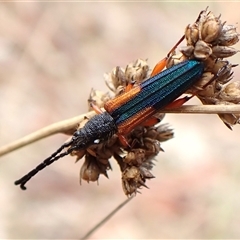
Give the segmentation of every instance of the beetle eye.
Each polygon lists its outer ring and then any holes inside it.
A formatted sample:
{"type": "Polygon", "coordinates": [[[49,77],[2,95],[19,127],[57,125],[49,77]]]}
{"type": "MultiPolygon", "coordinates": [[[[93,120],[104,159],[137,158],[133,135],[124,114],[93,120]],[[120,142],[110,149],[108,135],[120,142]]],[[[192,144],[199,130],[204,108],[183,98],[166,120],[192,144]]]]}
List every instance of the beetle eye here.
{"type": "Polygon", "coordinates": [[[74,132],[73,135],[74,136],[76,137],[80,135],[80,131],[78,130],[74,132]]]}

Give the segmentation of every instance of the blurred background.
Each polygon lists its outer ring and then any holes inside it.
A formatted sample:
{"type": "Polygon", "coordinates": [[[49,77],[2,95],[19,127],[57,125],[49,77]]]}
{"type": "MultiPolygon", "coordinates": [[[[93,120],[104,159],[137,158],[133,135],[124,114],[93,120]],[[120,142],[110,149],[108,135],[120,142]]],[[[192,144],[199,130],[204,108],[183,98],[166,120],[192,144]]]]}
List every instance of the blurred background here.
{"type": "MultiPolygon", "coordinates": [[[[240,19],[238,10],[240,3],[224,2],[203,3],[199,2],[161,2],[43,3],[39,2],[27,3],[0,3],[0,147],[52,123],[76,116],[87,111],[87,101],[91,88],[108,91],[102,75],[116,66],[125,66],[138,58],[148,59],[149,64],[152,68],[183,35],[186,26],[195,21],[200,11],[207,7],[230,24],[237,24],[240,19]]],[[[159,154],[153,174],[157,177],[147,182],[149,189],[145,189],[109,221],[90,237],[96,239],[193,238],[240,238],[240,177],[239,144],[240,126],[235,126],[233,131],[229,130],[216,115],[180,115],[168,114],[162,122],[169,123],[174,130],[175,138],[161,145],[166,152],[159,154]]],[[[25,193],[12,183],[21,177],[56,150],[68,137],[64,135],[55,135],[1,157],[0,164],[0,239],[50,238],[63,239],[79,238],[126,198],[121,187],[121,174],[116,163],[112,161],[113,171],[109,172],[109,179],[101,176],[98,184],[84,182],[79,186],[79,174],[81,162],[74,164],[74,158],[67,157],[50,166],[35,177],[27,185],[28,189],[25,193]]],[[[235,80],[240,78],[240,67],[234,69],[235,80]]],[[[240,63],[240,54],[230,59],[232,63],[240,63]]],[[[193,99],[189,104],[200,104],[198,100],[193,99]]]]}

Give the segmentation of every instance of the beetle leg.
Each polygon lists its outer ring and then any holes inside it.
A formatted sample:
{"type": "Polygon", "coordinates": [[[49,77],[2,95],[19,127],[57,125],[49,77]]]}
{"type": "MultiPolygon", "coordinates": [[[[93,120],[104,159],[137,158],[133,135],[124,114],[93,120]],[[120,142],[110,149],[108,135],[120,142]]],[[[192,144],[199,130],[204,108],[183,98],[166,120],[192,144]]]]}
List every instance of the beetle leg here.
{"type": "Polygon", "coordinates": [[[161,121],[160,120],[160,119],[156,117],[154,117],[154,116],[150,118],[143,122],[141,125],[147,127],[153,126],[161,121]]]}
{"type": "Polygon", "coordinates": [[[91,108],[98,114],[102,114],[104,112],[96,105],[95,105],[93,101],[90,101],[89,103],[91,108]]]}
{"type": "Polygon", "coordinates": [[[165,109],[168,109],[180,107],[189,100],[196,95],[192,95],[190,96],[186,96],[182,98],[180,98],[174,101],[166,106],[165,109]]]}
{"type": "Polygon", "coordinates": [[[182,41],[184,40],[185,36],[184,34],[180,39],[173,47],[169,52],[165,58],[158,62],[152,71],[151,76],[151,77],[157,74],[162,71],[165,67],[167,63],[167,61],[171,55],[182,41]]]}
{"type": "Polygon", "coordinates": [[[136,81],[132,80],[132,81],[128,83],[124,90],[124,92],[128,92],[129,91],[133,88],[136,81]]]}
{"type": "Polygon", "coordinates": [[[150,77],[154,76],[162,71],[165,67],[167,63],[167,59],[169,58],[166,57],[157,63],[152,71],[150,76],[152,76],[150,77]]]}
{"type": "Polygon", "coordinates": [[[119,140],[124,147],[128,147],[131,148],[131,147],[128,142],[124,135],[120,134],[117,134],[119,139],[119,140]]]}

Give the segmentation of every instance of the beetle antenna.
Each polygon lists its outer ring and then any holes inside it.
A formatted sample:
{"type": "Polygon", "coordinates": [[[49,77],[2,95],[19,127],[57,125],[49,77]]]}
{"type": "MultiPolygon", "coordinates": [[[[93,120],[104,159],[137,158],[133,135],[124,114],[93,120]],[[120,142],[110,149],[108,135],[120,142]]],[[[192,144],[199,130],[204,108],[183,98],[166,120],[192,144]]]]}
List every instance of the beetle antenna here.
{"type": "Polygon", "coordinates": [[[71,147],[64,152],[60,154],[59,153],[65,148],[71,146],[74,140],[73,139],[68,142],[64,144],[56,151],[49,157],[47,158],[35,168],[28,173],[24,176],[18,180],[17,180],[13,183],[16,185],[20,185],[20,187],[22,190],[26,190],[25,184],[34,176],[40,171],[46,167],[51,164],[55,161],[71,153],[75,148],[76,147],[71,147]]]}

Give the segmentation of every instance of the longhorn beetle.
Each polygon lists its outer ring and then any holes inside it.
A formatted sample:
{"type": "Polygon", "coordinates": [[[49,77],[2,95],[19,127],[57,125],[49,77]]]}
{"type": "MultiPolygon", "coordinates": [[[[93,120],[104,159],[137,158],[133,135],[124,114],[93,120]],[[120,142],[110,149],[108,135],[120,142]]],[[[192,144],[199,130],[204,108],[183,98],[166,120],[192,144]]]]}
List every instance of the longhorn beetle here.
{"type": "MultiPolygon", "coordinates": [[[[163,70],[168,60],[176,48],[184,38],[184,35],[170,51],[165,58],[158,63],[153,70],[150,78],[136,86],[134,86],[118,96],[106,102],[104,106],[105,111],[93,117],[86,123],[84,127],[76,131],[73,135],[70,141],[66,142],[55,152],[27,174],[15,182],[15,185],[20,185],[21,190],[26,190],[25,184],[40,171],[57,160],[77,150],[85,149],[94,144],[106,141],[114,134],[118,134],[119,137],[122,143],[126,146],[128,141],[123,137],[132,131],[135,127],[154,117],[153,115],[164,108],[180,106],[193,96],[177,99],[200,79],[204,71],[204,64],[202,61],[194,60],[187,60],[171,67],[165,70],[163,70]],[[67,149],[63,151],[66,147],[67,149]]],[[[93,108],[99,113],[99,109],[93,105],[93,108]]],[[[216,79],[217,75],[212,78],[216,79]]]]}

